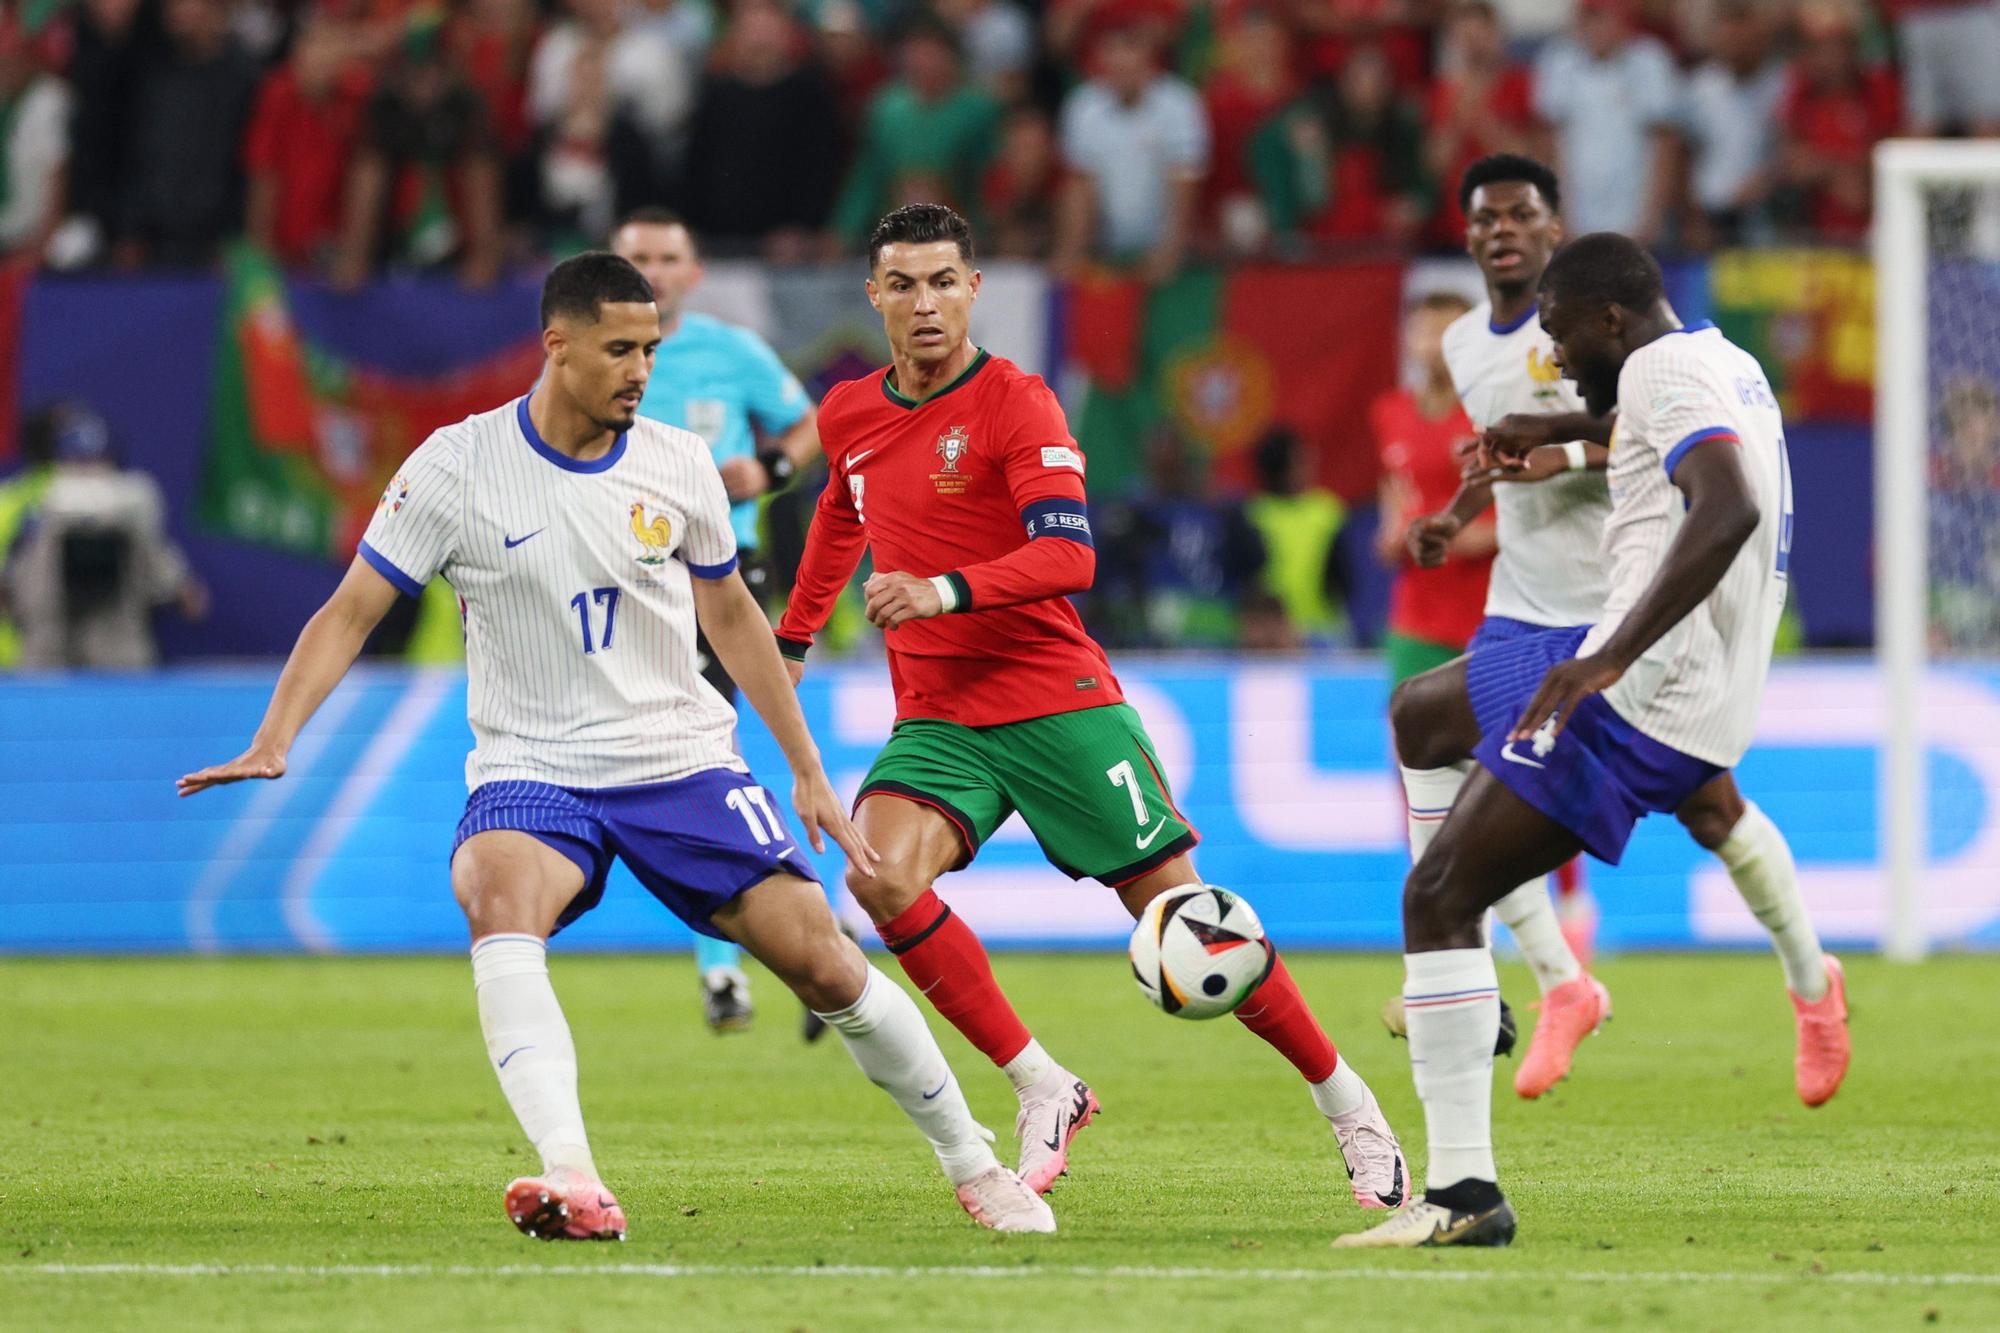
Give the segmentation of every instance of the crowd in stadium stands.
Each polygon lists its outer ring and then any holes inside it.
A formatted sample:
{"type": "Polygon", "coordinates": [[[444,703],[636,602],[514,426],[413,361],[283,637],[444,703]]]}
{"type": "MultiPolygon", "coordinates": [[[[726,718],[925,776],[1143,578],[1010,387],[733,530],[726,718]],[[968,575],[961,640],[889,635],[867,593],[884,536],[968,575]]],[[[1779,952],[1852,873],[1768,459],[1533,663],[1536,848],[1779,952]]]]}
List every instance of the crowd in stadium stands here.
{"type": "Polygon", "coordinates": [[[358,283],[381,268],[452,268],[476,283],[510,263],[595,242],[622,210],[665,203],[693,218],[714,250],[793,260],[846,251],[884,210],[913,197],[951,201],[983,227],[988,251],[1047,259],[1063,269],[1096,259],[1164,275],[1193,253],[1307,255],[1357,247],[1452,248],[1461,230],[1451,183],[1462,164],[1496,149],[1552,153],[1564,172],[1572,229],[1616,228],[1671,249],[1795,239],[1858,241],[1869,217],[1869,148],[1902,132],[2000,133],[2000,21],[1990,0],[1039,0],[84,0],[8,0],[0,41],[0,252],[37,254],[55,267],[204,265],[240,234],[339,283],[358,283]]]}

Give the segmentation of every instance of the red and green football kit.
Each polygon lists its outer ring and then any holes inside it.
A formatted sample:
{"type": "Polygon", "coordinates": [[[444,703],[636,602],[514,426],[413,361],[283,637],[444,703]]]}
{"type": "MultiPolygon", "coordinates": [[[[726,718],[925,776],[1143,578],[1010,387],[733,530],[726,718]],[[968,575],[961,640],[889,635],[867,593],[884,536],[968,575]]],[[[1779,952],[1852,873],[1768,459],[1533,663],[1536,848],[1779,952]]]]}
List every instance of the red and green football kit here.
{"type": "Polygon", "coordinates": [[[1019,810],[1054,865],[1076,878],[1091,876],[1116,886],[1138,878],[1191,848],[1199,838],[1175,807],[1153,748],[1098,644],[1088,636],[1066,596],[1089,588],[1096,563],[1085,502],[1084,460],[1052,391],[1010,362],[981,351],[962,375],[920,403],[898,393],[888,369],[834,387],[821,405],[819,428],[830,470],[778,636],[784,653],[801,660],[868,548],[878,571],[947,579],[957,601],[952,612],[906,623],[885,633],[898,723],[862,788],[932,805],[959,827],[968,859],[1009,814],[1019,810]]]}

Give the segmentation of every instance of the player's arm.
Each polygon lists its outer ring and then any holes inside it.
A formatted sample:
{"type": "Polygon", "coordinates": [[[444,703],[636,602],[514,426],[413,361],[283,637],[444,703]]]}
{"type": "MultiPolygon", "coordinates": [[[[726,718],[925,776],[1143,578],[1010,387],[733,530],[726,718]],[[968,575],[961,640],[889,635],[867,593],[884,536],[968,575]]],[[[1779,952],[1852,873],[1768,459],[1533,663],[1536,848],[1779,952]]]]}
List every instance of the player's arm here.
{"type": "Polygon", "coordinates": [[[1479,521],[1492,504],[1492,480],[1482,474],[1465,477],[1448,508],[1438,513],[1420,516],[1410,523],[1404,540],[1411,558],[1420,567],[1433,568],[1443,564],[1449,555],[1466,558],[1490,553],[1497,548],[1497,542],[1479,535],[1482,530],[1490,535],[1493,525],[1479,521]]]}
{"type": "Polygon", "coordinates": [[[1584,698],[1610,687],[1647,650],[1710,596],[1762,519],[1741,460],[1741,446],[1732,433],[1700,439],[1671,463],[1672,480],[1687,500],[1686,516],[1651,584],[1609,639],[1593,654],[1552,667],[1512,734],[1512,739],[1528,739],[1553,716],[1557,733],[1584,698]]]}
{"type": "Polygon", "coordinates": [[[794,684],[802,677],[806,655],[813,643],[813,636],[823,627],[855,572],[866,544],[866,533],[848,479],[836,472],[831,474],[818,500],[790,596],[778,628],[776,642],[794,684]]]}
{"type": "Polygon", "coordinates": [[[814,851],[825,851],[822,829],[846,852],[851,864],[870,875],[880,859],[852,823],[824,771],[821,758],[805,722],[795,690],[761,607],[738,574],[732,561],[720,577],[708,577],[698,571],[691,580],[697,618],[712,650],[779,744],[794,775],[793,804],[814,851]]]}
{"type": "Polygon", "coordinates": [[[330,599],[309,619],[286,662],[266,712],[249,748],[236,759],[182,776],[176,786],[183,798],[211,787],[253,778],[274,779],[284,775],[287,755],[297,735],[352,666],[369,635],[394,603],[400,590],[358,555],[330,599]]]}
{"type": "Polygon", "coordinates": [[[1083,456],[1052,393],[1037,384],[1037,391],[1023,391],[1018,400],[1018,415],[1004,455],[1009,492],[1028,540],[1003,556],[928,577],[900,571],[877,572],[864,585],[867,617],[876,626],[889,631],[908,621],[943,614],[990,610],[1063,597],[1089,590],[1095,575],[1095,549],[1086,507],[1083,456]]]}

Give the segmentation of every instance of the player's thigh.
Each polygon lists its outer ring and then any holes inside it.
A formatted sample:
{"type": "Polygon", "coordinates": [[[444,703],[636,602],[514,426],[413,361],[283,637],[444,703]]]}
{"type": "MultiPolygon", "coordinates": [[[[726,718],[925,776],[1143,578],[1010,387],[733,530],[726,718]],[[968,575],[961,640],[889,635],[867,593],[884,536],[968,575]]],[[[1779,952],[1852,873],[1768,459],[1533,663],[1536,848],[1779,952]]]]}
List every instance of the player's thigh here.
{"type": "Polygon", "coordinates": [[[960,823],[932,804],[909,796],[877,791],[862,796],[854,819],[860,834],[882,858],[869,875],[850,864],[846,873],[846,886],[874,922],[885,923],[898,917],[941,876],[969,861],[972,852],[960,823]]]}
{"type": "Polygon", "coordinates": [[[1469,658],[1462,655],[1445,664],[1403,680],[1395,686],[1391,696],[1390,717],[1399,760],[1405,767],[1421,769],[1442,768],[1468,759],[1482,736],[1470,695],[1467,674],[1469,658]]]}
{"type": "Polygon", "coordinates": [[[866,976],[866,962],[858,947],[840,931],[827,902],[823,888],[816,882],[788,874],[776,874],[747,889],[713,914],[709,924],[757,958],[814,1010],[827,1014],[845,1008],[859,998],[866,976]]]}
{"type": "Polygon", "coordinates": [[[1675,812],[1676,817],[1698,844],[1707,850],[1714,851],[1722,846],[1748,809],[1730,772],[1724,772],[1699,788],[1675,812]]]}
{"type": "Polygon", "coordinates": [[[1095,878],[1117,890],[1136,883],[1179,858],[1184,859],[1200,838],[1176,804],[1140,717],[1128,704],[1116,704],[1061,714],[988,730],[989,761],[1001,770],[1007,798],[1017,807],[1051,863],[1074,878],[1095,878]]]}
{"type": "Polygon", "coordinates": [[[1483,943],[1480,924],[1485,910],[1516,887],[1541,878],[1584,850],[1582,841],[1567,828],[1517,794],[1484,767],[1475,768],[1435,838],[1406,880],[1403,907],[1406,944],[1415,949],[1478,947],[1483,943]]]}
{"type": "Polygon", "coordinates": [[[846,884],[877,923],[892,919],[926,891],[938,876],[965,865],[1012,811],[981,744],[979,730],[933,719],[899,723],[862,783],[855,822],[882,859],[871,876],[849,871],[846,884]]]}
{"type": "Polygon", "coordinates": [[[525,933],[548,937],[565,908],[583,892],[587,881],[584,870],[568,856],[530,833],[507,828],[475,833],[458,846],[451,863],[453,889],[475,939],[495,933],[525,933]]]}
{"type": "Polygon", "coordinates": [[[1136,879],[1117,886],[1115,891],[1130,914],[1137,919],[1154,898],[1173,889],[1201,883],[1190,856],[1182,854],[1136,879]]]}

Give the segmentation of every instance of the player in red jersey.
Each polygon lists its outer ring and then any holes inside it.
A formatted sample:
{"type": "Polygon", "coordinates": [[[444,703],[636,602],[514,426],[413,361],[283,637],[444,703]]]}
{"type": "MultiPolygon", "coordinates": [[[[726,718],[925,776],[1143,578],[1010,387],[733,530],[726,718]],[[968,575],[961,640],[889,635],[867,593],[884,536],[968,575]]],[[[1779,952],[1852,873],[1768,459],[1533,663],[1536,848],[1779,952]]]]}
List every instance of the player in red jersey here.
{"type": "MultiPolygon", "coordinates": [[[[1091,1088],[1042,1050],[1000,989],[980,940],[933,891],[937,877],[967,864],[1008,815],[1018,810],[1058,869],[1110,885],[1135,917],[1161,891],[1200,882],[1188,856],[1199,837],[1176,808],[1143,725],[1066,597],[1091,586],[1095,557],[1085,505],[1084,460],[1053,394],[1039,379],[971,343],[967,326],[980,283],[966,221],[943,205],[912,204],[887,215],[870,235],[868,297],[884,319],[893,365],[828,392],[819,422],[830,471],[778,637],[795,673],[867,546],[877,571],[865,585],[868,617],[885,631],[898,722],[861,789],[856,823],[883,858],[874,875],[851,877],[849,886],[900,963],[938,1011],[1010,1077],[1019,1097],[1020,1176],[1041,1191],[1066,1169],[1068,1143],[1100,1107],[1091,1088]]],[[[1335,1051],[1280,960],[1235,1016],[1297,1066],[1335,1134],[1357,1200],[1365,1207],[1398,1207],[1407,1196],[1407,1165],[1370,1089],[1335,1051]]]]}

